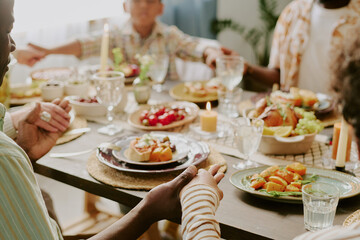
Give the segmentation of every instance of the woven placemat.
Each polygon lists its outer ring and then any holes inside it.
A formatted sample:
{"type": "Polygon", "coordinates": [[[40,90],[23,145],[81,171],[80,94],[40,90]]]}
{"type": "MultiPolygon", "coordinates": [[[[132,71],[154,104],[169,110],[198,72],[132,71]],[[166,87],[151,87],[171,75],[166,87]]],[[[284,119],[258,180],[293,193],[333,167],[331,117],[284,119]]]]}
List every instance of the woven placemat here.
{"type": "MultiPolygon", "coordinates": [[[[69,131],[74,129],[83,128],[87,127],[87,122],[85,118],[76,116],[65,133],[69,131]]],[[[59,137],[56,143],[57,145],[66,143],[75,139],[82,135],[84,133],[79,133],[77,134],[73,134],[59,137]]]]}
{"type": "MultiPolygon", "coordinates": [[[[107,166],[100,162],[97,158],[94,152],[90,157],[87,164],[87,169],[90,175],[97,180],[105,184],[110,185],[114,187],[137,190],[150,190],[155,187],[163,183],[167,182],[171,180],[183,171],[178,171],[169,173],[149,174],[136,173],[122,172],[107,166]]],[[[211,148],[211,152],[207,160],[206,160],[197,166],[199,168],[209,169],[212,165],[217,164],[221,165],[220,172],[226,172],[227,166],[226,162],[222,155],[218,152],[211,148]]]]}

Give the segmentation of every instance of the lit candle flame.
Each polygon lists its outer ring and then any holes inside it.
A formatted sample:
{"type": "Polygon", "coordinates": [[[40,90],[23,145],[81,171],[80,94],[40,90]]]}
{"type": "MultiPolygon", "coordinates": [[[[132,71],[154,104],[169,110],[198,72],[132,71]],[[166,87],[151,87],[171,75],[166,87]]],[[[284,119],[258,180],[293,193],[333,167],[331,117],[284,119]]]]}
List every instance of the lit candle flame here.
{"type": "Polygon", "coordinates": [[[207,102],[206,106],[206,110],[209,111],[211,111],[211,106],[210,102],[207,102]]]}

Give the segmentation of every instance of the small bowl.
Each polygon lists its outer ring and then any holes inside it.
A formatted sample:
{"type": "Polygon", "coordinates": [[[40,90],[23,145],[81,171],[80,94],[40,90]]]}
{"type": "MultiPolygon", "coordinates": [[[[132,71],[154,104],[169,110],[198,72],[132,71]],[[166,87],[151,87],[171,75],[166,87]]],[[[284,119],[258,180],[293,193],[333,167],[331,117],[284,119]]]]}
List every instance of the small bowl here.
{"type": "Polygon", "coordinates": [[[260,143],[259,150],[261,152],[264,154],[278,155],[287,154],[302,154],[307,152],[311,147],[317,133],[312,134],[302,135],[291,137],[280,137],[267,135],[263,135],[260,143]]]}
{"type": "Polygon", "coordinates": [[[70,81],[65,84],[65,95],[70,96],[77,96],[84,97],[88,95],[89,83],[85,81],[70,81]]]}
{"type": "Polygon", "coordinates": [[[41,90],[41,95],[43,100],[46,101],[51,101],[57,98],[62,98],[64,93],[64,86],[63,82],[57,81],[48,81],[50,82],[43,83],[40,88],[41,90]]]}
{"type": "MultiPolygon", "coordinates": [[[[302,135],[291,137],[281,137],[269,135],[263,135],[260,144],[258,151],[264,154],[275,155],[282,155],[289,154],[293,155],[298,154],[303,154],[307,152],[311,147],[317,133],[313,133],[311,134],[302,135]]],[[[246,117],[254,108],[248,108],[244,109],[242,115],[246,117]]]]}
{"type": "Polygon", "coordinates": [[[75,111],[77,115],[87,117],[101,117],[106,115],[107,111],[106,107],[96,102],[89,103],[87,102],[80,102],[81,97],[77,96],[69,96],[65,98],[68,99],[70,103],[75,111]]]}

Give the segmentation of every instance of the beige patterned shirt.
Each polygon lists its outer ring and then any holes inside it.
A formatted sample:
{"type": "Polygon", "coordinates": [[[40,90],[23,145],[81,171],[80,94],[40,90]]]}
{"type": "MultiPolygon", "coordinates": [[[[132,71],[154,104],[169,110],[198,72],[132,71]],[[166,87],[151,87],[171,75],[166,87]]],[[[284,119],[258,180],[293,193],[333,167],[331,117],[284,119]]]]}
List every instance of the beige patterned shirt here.
{"type": "MultiPolygon", "coordinates": [[[[287,90],[292,86],[298,86],[299,72],[302,55],[306,47],[309,38],[311,13],[314,0],[295,0],[288,5],[283,11],[280,16],[275,29],[271,51],[269,67],[280,69],[280,82],[282,90],[287,90]]],[[[345,7],[349,9],[346,15],[342,16],[336,24],[332,33],[332,38],[330,41],[330,56],[335,56],[336,52],[343,49],[357,38],[358,36],[352,33],[360,24],[360,0],[351,0],[349,4],[345,7]]],[[[332,57],[330,57],[329,62],[330,63],[332,57]]]]}
{"type": "MultiPolygon", "coordinates": [[[[203,61],[203,52],[207,46],[204,44],[199,42],[199,38],[192,37],[183,33],[176,26],[168,26],[157,21],[152,32],[146,39],[142,39],[138,33],[134,29],[130,21],[127,21],[125,25],[120,29],[112,31],[110,37],[110,49],[117,48],[121,48],[124,57],[124,61],[137,64],[138,62],[135,58],[136,54],[144,55],[146,54],[167,53],[169,56],[169,66],[167,78],[174,79],[178,79],[175,62],[176,57],[189,61],[203,61]]],[[[86,58],[92,56],[100,56],[101,40],[101,35],[83,39],[79,39],[82,47],[82,54],[81,58],[86,58]]],[[[110,52],[108,56],[113,56],[110,52]]]]}

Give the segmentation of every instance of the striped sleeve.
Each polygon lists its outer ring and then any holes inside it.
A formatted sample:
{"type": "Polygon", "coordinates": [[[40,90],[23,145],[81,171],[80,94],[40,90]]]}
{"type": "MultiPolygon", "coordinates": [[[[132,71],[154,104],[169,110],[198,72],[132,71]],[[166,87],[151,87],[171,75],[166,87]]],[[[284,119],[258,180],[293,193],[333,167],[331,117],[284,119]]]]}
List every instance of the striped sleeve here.
{"type": "Polygon", "coordinates": [[[347,227],[337,226],[336,226],[326,229],[320,231],[312,232],[308,232],[301,235],[293,239],[296,240],[347,240],[351,240],[360,239],[360,221],[359,221],[347,227]]]}
{"type": "Polygon", "coordinates": [[[218,207],[220,200],[218,193],[210,186],[201,184],[202,185],[194,185],[190,187],[183,192],[181,196],[182,214],[182,235],[184,240],[190,240],[204,239],[211,240],[220,239],[220,228],[218,223],[215,218],[215,213],[218,207]]]}
{"type": "Polygon", "coordinates": [[[17,133],[14,127],[11,116],[8,112],[6,112],[4,120],[3,131],[6,135],[12,139],[15,139],[17,135],[17,133]]]}
{"type": "Polygon", "coordinates": [[[31,163],[24,151],[13,141],[6,136],[1,131],[0,136],[0,224],[0,239],[62,239],[61,233],[56,223],[49,216],[33,171],[31,165],[31,163]]]}

